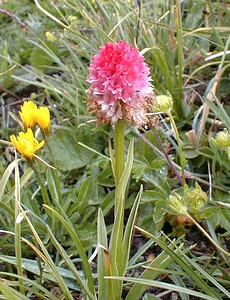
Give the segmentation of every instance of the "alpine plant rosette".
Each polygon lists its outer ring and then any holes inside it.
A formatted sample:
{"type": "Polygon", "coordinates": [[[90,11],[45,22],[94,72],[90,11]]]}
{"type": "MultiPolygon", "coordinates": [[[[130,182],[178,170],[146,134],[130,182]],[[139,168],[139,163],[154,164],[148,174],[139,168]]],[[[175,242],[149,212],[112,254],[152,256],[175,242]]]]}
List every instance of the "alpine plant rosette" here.
{"type": "Polygon", "coordinates": [[[97,124],[108,123],[113,125],[120,119],[126,120],[129,123],[134,123],[141,126],[149,122],[146,116],[146,112],[151,109],[154,96],[153,88],[149,74],[150,70],[144,60],[144,57],[139,53],[138,49],[123,41],[114,44],[110,42],[107,43],[103,46],[101,46],[98,54],[94,55],[89,68],[89,75],[86,81],[91,84],[91,86],[88,91],[90,95],[87,102],[90,112],[97,112],[97,124]]]}

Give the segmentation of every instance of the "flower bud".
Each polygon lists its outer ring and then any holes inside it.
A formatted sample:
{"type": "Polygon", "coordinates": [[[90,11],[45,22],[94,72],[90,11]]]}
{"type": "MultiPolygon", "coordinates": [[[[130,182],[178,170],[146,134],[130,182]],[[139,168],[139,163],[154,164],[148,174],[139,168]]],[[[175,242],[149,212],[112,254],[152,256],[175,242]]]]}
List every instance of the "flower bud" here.
{"type": "Polygon", "coordinates": [[[173,213],[177,215],[187,214],[187,206],[184,201],[180,195],[175,193],[174,195],[169,195],[168,202],[168,209],[173,213]]]}
{"type": "Polygon", "coordinates": [[[208,200],[207,194],[202,190],[198,183],[196,183],[195,186],[195,188],[189,189],[186,191],[185,196],[185,200],[188,206],[190,211],[194,214],[196,214],[200,212],[200,211],[207,202],[208,200]]]}
{"type": "Polygon", "coordinates": [[[49,107],[42,106],[38,109],[37,114],[37,116],[36,121],[38,125],[44,133],[48,133],[50,128],[50,112],[48,108],[49,107]]]}
{"type": "Polygon", "coordinates": [[[53,34],[52,33],[47,31],[45,34],[47,40],[51,42],[55,42],[57,39],[57,37],[53,34]]]}
{"type": "Polygon", "coordinates": [[[173,101],[171,96],[163,95],[158,95],[160,96],[156,96],[154,103],[153,108],[154,111],[159,112],[166,113],[172,109],[173,105],[173,101]]]}
{"type": "Polygon", "coordinates": [[[226,150],[229,146],[230,148],[230,135],[227,129],[226,128],[222,131],[217,133],[215,138],[214,141],[212,139],[212,142],[214,142],[213,145],[217,148],[221,150],[226,150]]]}

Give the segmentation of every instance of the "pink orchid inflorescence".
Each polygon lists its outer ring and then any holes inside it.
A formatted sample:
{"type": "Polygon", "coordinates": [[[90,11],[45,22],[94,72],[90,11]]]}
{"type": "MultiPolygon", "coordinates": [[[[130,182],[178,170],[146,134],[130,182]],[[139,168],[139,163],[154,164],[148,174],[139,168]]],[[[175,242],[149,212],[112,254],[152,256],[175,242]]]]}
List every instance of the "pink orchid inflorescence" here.
{"type": "Polygon", "coordinates": [[[107,42],[104,46],[101,46],[98,54],[93,56],[93,58],[89,68],[89,75],[86,81],[92,85],[88,91],[90,95],[87,102],[90,112],[97,112],[97,124],[105,123],[114,124],[116,123],[118,119],[123,119],[130,123],[134,123],[140,126],[146,124],[148,120],[145,113],[152,108],[152,102],[154,97],[153,86],[151,85],[150,70],[144,60],[144,57],[139,53],[138,49],[123,41],[116,43],[107,42]]]}

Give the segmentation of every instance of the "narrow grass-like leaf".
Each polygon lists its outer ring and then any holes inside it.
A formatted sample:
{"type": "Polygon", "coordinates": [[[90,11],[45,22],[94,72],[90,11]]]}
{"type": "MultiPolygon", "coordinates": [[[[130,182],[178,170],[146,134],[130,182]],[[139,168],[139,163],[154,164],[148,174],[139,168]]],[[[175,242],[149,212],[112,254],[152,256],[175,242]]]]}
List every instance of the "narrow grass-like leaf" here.
{"type": "Polygon", "coordinates": [[[46,247],[43,243],[33,225],[25,212],[21,209],[24,214],[24,217],[26,220],[33,234],[35,239],[39,246],[40,246],[43,258],[43,261],[49,265],[51,272],[52,273],[60,288],[65,296],[67,300],[73,300],[73,297],[60,273],[59,272],[52,258],[48,252],[46,247]]]}
{"type": "MultiPolygon", "coordinates": [[[[39,266],[37,261],[35,260],[30,259],[22,258],[22,268],[27,271],[37,276],[44,281],[46,280],[54,283],[58,286],[58,282],[56,279],[52,274],[52,272],[48,264],[44,264],[44,266],[42,270],[42,274],[41,275],[41,270],[39,266]]],[[[80,286],[76,283],[76,279],[72,272],[67,269],[60,267],[56,267],[58,271],[64,279],[65,283],[69,288],[73,290],[80,291],[80,286]]],[[[14,257],[4,255],[0,255],[0,259],[4,262],[8,263],[12,265],[16,266],[16,258],[14,257]]],[[[27,277],[22,277],[23,279],[27,277]]]]}
{"type": "MultiPolygon", "coordinates": [[[[21,188],[26,184],[32,175],[33,174],[33,170],[30,168],[28,168],[25,172],[20,178],[20,184],[21,188]]],[[[4,201],[7,205],[14,196],[15,188],[15,187],[13,187],[8,193],[3,196],[4,200],[4,201]]]]}
{"type": "Polygon", "coordinates": [[[28,300],[30,299],[18,291],[7,285],[5,281],[0,281],[0,289],[2,293],[6,298],[5,299],[17,300],[19,299],[24,300],[28,300]]]}
{"type": "Polygon", "coordinates": [[[207,103],[210,108],[214,113],[224,124],[229,131],[230,131],[230,118],[228,114],[224,108],[215,96],[214,95],[215,103],[206,98],[204,99],[206,103],[207,103]]]}
{"type": "Polygon", "coordinates": [[[194,268],[195,269],[201,273],[203,278],[206,280],[208,280],[215,286],[230,299],[230,292],[225,289],[220,283],[215,280],[214,276],[212,276],[209,274],[202,268],[196,263],[184,254],[181,255],[187,260],[189,264],[191,264],[194,268]]]}
{"type": "MultiPolygon", "coordinates": [[[[173,259],[164,251],[163,251],[147,266],[150,268],[146,268],[142,274],[141,273],[140,279],[149,279],[154,280],[157,276],[161,274],[161,272],[160,271],[151,269],[152,268],[159,268],[166,269],[173,261],[173,259]]],[[[146,289],[147,288],[143,285],[139,283],[135,283],[131,288],[128,294],[125,299],[128,300],[139,300],[146,289]]],[[[176,250],[175,248],[175,253],[179,253],[180,249],[184,246],[183,245],[182,243],[176,250]]],[[[170,249],[174,249],[175,247],[174,243],[172,243],[168,245],[169,250],[170,249]]]]}
{"type": "Polygon", "coordinates": [[[4,193],[5,188],[7,184],[8,180],[14,169],[17,163],[15,159],[14,161],[11,162],[8,166],[3,174],[1,179],[0,182],[0,202],[4,193]]]}
{"type": "Polygon", "coordinates": [[[182,103],[183,99],[182,97],[183,75],[183,62],[184,58],[183,49],[182,28],[182,21],[181,8],[181,4],[179,0],[176,0],[175,17],[176,30],[177,38],[177,53],[178,67],[177,72],[178,70],[177,82],[178,96],[175,100],[175,105],[174,103],[175,110],[177,114],[181,119],[183,115],[182,103]]]}
{"type": "MultiPolygon", "coordinates": [[[[20,184],[20,176],[19,172],[18,161],[16,152],[16,148],[15,151],[15,191],[14,195],[15,199],[15,220],[14,224],[15,230],[15,245],[14,243],[15,248],[15,252],[17,264],[17,272],[19,276],[23,275],[22,263],[21,259],[22,259],[21,238],[21,222],[18,222],[18,218],[20,214],[20,201],[21,197],[20,184]]],[[[23,296],[24,294],[25,296],[25,290],[23,281],[20,276],[19,281],[19,290],[23,296]]]]}
{"type": "Polygon", "coordinates": [[[138,259],[139,261],[140,256],[142,255],[153,245],[154,241],[150,239],[148,242],[147,242],[141,247],[140,248],[130,259],[128,263],[128,267],[132,268],[132,266],[138,259]]]}
{"type": "Polygon", "coordinates": [[[67,220],[56,211],[52,208],[46,205],[44,205],[44,208],[50,211],[60,220],[62,224],[66,229],[70,235],[72,239],[75,244],[77,251],[82,260],[82,262],[86,277],[88,281],[88,285],[89,289],[93,295],[95,295],[93,278],[89,262],[84,249],[79,238],[78,237],[76,232],[67,216],[64,217],[68,219],[67,220]]]}
{"type": "Polygon", "coordinates": [[[97,261],[98,265],[98,299],[105,300],[110,299],[110,296],[111,298],[113,293],[112,290],[112,284],[111,280],[107,280],[103,278],[110,273],[111,273],[110,266],[110,262],[106,259],[105,254],[109,259],[109,253],[105,253],[106,249],[108,249],[106,228],[102,211],[99,207],[98,213],[97,232],[97,239],[99,248],[98,259],[97,261]],[[100,247],[100,246],[100,245],[104,247],[100,247]]]}
{"type": "Polygon", "coordinates": [[[90,291],[87,286],[87,283],[83,281],[83,279],[81,275],[78,272],[75,266],[64,249],[57,240],[48,226],[47,225],[47,229],[50,239],[51,237],[52,242],[57,250],[64,260],[67,266],[74,276],[77,281],[79,285],[85,293],[90,299],[95,299],[95,297],[90,291]]]}
{"type": "Polygon", "coordinates": [[[164,75],[166,82],[166,87],[169,92],[172,93],[173,85],[172,76],[168,67],[166,58],[163,51],[159,48],[157,47],[153,47],[151,48],[145,48],[140,52],[143,54],[146,52],[151,50],[156,59],[155,58],[157,65],[158,63],[159,67],[164,75]]]}
{"type": "Polygon", "coordinates": [[[136,219],[139,206],[143,190],[143,186],[141,186],[140,190],[133,204],[131,211],[129,215],[124,234],[122,245],[123,251],[122,255],[123,259],[123,264],[122,262],[123,268],[123,273],[125,272],[128,264],[130,250],[131,248],[132,235],[134,228],[134,226],[136,219]]]}
{"type": "Polygon", "coordinates": [[[147,236],[155,241],[177,264],[186,272],[188,276],[192,278],[197,285],[208,295],[212,297],[215,297],[216,300],[221,298],[205,281],[201,279],[199,275],[194,271],[188,263],[188,262],[183,260],[178,254],[173,251],[162,241],[148,232],[138,227],[136,227],[141,233],[147,236]]]}
{"type": "Polygon", "coordinates": [[[125,281],[129,282],[138,283],[142,285],[145,285],[149,287],[155,287],[168,290],[173,290],[178,292],[183,293],[190,295],[195,296],[201,299],[214,300],[220,299],[222,298],[217,298],[213,296],[211,296],[198,292],[195,291],[191,289],[186,288],[171,284],[158,281],[150,280],[146,279],[142,279],[129,277],[118,277],[112,276],[108,278],[118,280],[125,281]]]}
{"type": "MultiPolygon", "coordinates": [[[[53,293],[49,291],[41,285],[34,280],[30,280],[29,278],[25,277],[21,278],[26,282],[26,285],[25,286],[27,290],[39,297],[39,299],[57,300],[57,298],[53,293]]],[[[18,278],[21,277],[16,274],[11,273],[7,272],[0,272],[0,276],[9,277],[15,278],[16,279],[20,279],[18,278]]],[[[8,284],[13,286],[17,286],[17,282],[15,281],[5,281],[5,285],[7,282],[8,284]]],[[[16,299],[22,299],[20,293],[19,297],[21,297],[16,299]]],[[[11,299],[13,298],[8,298],[11,299]]]]}

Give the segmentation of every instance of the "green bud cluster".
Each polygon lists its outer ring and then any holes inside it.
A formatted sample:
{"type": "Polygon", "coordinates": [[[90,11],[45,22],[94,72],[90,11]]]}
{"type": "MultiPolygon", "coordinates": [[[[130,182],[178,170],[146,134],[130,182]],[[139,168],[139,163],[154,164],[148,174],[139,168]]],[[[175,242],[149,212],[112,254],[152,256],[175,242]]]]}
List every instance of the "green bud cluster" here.
{"type": "Polygon", "coordinates": [[[230,135],[227,129],[226,128],[222,131],[217,133],[215,138],[211,138],[211,143],[215,148],[226,151],[230,146],[230,135]]]}
{"type": "Polygon", "coordinates": [[[166,113],[172,109],[173,107],[173,101],[171,96],[161,95],[158,96],[157,95],[154,101],[153,110],[156,112],[166,113]]]}
{"type": "Polygon", "coordinates": [[[194,188],[186,189],[184,193],[181,195],[175,193],[169,196],[168,201],[168,209],[174,214],[178,215],[182,215],[187,213],[191,213],[192,214],[198,219],[199,219],[199,214],[202,209],[206,204],[208,200],[208,196],[207,195],[201,188],[198,183],[195,183],[195,187],[194,188]]]}

